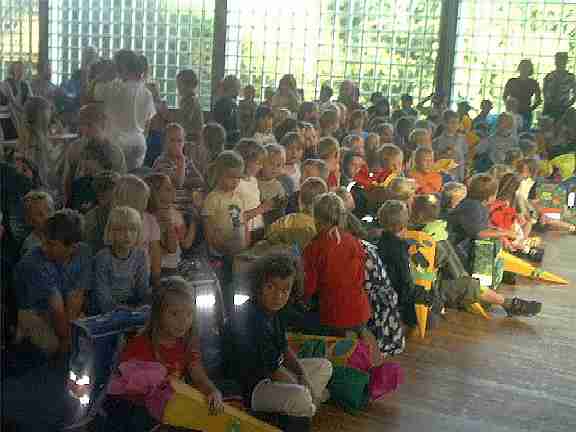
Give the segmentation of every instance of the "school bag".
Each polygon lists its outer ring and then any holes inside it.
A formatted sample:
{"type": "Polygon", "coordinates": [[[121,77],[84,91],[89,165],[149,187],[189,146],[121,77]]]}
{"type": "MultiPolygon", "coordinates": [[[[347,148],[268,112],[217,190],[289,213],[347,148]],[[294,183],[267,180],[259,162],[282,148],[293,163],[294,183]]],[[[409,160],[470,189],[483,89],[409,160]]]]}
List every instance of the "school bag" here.
{"type": "Polygon", "coordinates": [[[136,332],[143,328],[149,317],[150,311],[149,307],[145,307],[137,311],[117,310],[105,314],[74,321],[71,326],[72,340],[72,347],[69,365],[68,387],[72,398],[76,400],[77,409],[71,423],[77,426],[89,423],[98,413],[106,395],[106,388],[111,375],[116,365],[116,361],[121,349],[123,348],[126,335],[136,332]]]}
{"type": "Polygon", "coordinates": [[[566,189],[560,184],[549,182],[540,182],[535,187],[536,197],[541,213],[550,218],[558,220],[562,218],[567,202],[568,195],[566,189]]]}
{"type": "Polygon", "coordinates": [[[496,290],[502,282],[504,271],[504,262],[502,256],[502,244],[499,240],[491,239],[474,240],[472,251],[472,277],[480,280],[481,287],[496,290]]]}

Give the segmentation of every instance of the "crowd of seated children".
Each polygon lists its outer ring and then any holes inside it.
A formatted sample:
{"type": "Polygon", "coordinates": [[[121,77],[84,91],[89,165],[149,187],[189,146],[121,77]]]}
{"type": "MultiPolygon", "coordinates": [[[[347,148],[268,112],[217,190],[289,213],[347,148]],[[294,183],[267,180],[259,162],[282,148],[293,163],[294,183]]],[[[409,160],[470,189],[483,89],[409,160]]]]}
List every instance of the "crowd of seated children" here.
{"type": "MultiPolygon", "coordinates": [[[[415,306],[420,303],[461,308],[479,302],[502,306],[510,316],[531,316],[541,312],[541,303],[502,296],[471,277],[472,255],[475,239],[500,239],[506,249],[534,259],[527,240],[535,224],[576,233],[575,225],[546,217],[535,193],[542,178],[538,167],[558,146],[558,139],[571,139],[568,130],[561,133],[544,117],[536,134],[522,133],[513,99],[507,99],[507,112],[501,113],[493,132],[489,126],[491,102],[483,101],[481,114],[471,122],[468,104],[461,104],[458,113],[448,110],[443,92],[431,95],[432,107],[418,106],[429,118],[419,121],[408,94],[390,117],[390,101],[378,94],[367,112],[357,102],[357,89],[343,84],[342,99],[332,103],[324,86],[320,102],[301,103],[293,77],[283,77],[278,94],[271,94],[258,106],[253,86],[246,85],[242,103],[237,102],[241,82],[234,75],[224,78],[212,115],[214,122],[205,124],[196,91],[199,79],[191,69],[177,75],[178,110],[162,112],[163,122],[153,133],[163,149],[147,170],[127,174],[126,157],[110,128],[110,110],[95,102],[83,106],[77,115],[81,138],[67,148],[59,177],[47,178],[47,123],[51,114],[43,98],[29,98],[26,111],[33,128],[24,138],[43,142],[25,159],[18,153],[14,167],[32,180],[36,168],[38,180],[18,204],[28,226],[18,231],[15,214],[4,215],[3,226],[11,229],[2,238],[18,238],[16,255],[21,255],[14,281],[19,291],[18,340],[28,339],[47,353],[67,351],[70,337],[68,322],[81,314],[106,312],[119,307],[138,307],[155,297],[149,329],[124,354],[122,361],[149,360],[149,352],[164,351],[168,360],[152,358],[170,369],[175,355],[179,377],[186,369],[196,374],[196,382],[215,408],[221,408],[221,396],[202,371],[198,350],[187,337],[193,328],[183,281],[173,276],[192,277],[196,269],[186,260],[186,250],[200,251],[210,259],[224,289],[224,305],[231,320],[230,333],[237,335],[230,347],[245,361],[234,364],[244,369],[232,371],[241,382],[251,409],[312,417],[332,372],[324,361],[316,363],[312,372],[287,349],[285,329],[276,314],[288,301],[297,269],[288,257],[265,257],[255,266],[254,292],[243,318],[235,315],[233,258],[247,248],[280,244],[300,256],[304,270],[305,300],[311,308],[307,331],[340,336],[357,335],[369,345],[377,365],[380,351],[393,354],[403,350],[403,338],[392,323],[374,324],[384,309],[397,314],[408,327],[416,324],[415,306]],[[413,283],[406,230],[427,232],[437,243],[435,292],[430,293],[413,283]],[[379,273],[383,286],[390,284],[397,296],[379,297],[367,288],[369,268],[379,273]],[[452,160],[448,175],[439,172],[433,158],[452,160]],[[60,202],[86,213],[82,225],[80,215],[69,209],[55,212],[60,202]],[[175,196],[182,193],[195,197],[181,208],[175,196]],[[400,337],[390,343],[384,341],[384,329],[400,337]],[[179,314],[180,327],[162,316],[179,314]],[[366,242],[378,243],[378,258],[366,242]],[[54,195],[39,191],[43,185],[54,195]],[[468,177],[472,164],[476,174],[468,177]]],[[[95,81],[101,92],[116,75],[110,67],[95,81]]],[[[124,72],[139,89],[146,75],[124,72]]],[[[116,405],[135,401],[113,398],[116,405]]],[[[133,58],[123,51],[117,60],[133,58]]],[[[131,168],[141,155],[132,155],[131,168]]],[[[16,183],[5,186],[16,192],[16,183]]]]}

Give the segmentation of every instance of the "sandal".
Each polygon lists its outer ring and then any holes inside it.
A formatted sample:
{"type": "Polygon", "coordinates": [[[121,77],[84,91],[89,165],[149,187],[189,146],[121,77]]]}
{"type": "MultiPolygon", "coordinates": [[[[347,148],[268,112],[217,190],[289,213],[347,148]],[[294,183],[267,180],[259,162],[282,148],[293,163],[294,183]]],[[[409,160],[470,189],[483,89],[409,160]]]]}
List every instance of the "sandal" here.
{"type": "Polygon", "coordinates": [[[504,307],[509,317],[516,316],[528,316],[526,317],[534,316],[540,313],[542,308],[542,303],[535,301],[529,301],[518,298],[512,298],[510,305],[504,307]]]}

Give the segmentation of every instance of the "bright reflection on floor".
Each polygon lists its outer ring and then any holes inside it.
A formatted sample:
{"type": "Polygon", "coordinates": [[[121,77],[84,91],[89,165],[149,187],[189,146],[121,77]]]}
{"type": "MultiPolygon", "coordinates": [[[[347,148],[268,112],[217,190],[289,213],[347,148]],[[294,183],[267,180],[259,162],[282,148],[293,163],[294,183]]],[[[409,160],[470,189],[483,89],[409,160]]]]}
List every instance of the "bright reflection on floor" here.
{"type": "Polygon", "coordinates": [[[234,295],[234,305],[237,306],[243,305],[246,301],[248,301],[250,297],[246,295],[239,294],[235,294],[237,295],[234,295]]]}
{"type": "Polygon", "coordinates": [[[202,308],[211,308],[215,306],[216,302],[216,298],[215,296],[211,294],[206,294],[208,295],[198,295],[196,298],[196,303],[197,307],[202,308]]]}
{"type": "Polygon", "coordinates": [[[88,395],[84,395],[79,398],[80,403],[82,406],[86,406],[90,403],[90,399],[88,395]]]}

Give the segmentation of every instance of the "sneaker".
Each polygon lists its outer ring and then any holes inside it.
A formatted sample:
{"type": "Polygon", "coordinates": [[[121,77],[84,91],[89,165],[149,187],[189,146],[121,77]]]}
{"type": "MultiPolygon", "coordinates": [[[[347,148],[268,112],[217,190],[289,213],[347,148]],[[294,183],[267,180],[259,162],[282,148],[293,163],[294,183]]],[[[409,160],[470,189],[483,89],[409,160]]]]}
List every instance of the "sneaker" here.
{"type": "Polygon", "coordinates": [[[542,303],[535,301],[529,301],[518,298],[513,298],[510,304],[504,307],[509,317],[516,316],[534,316],[540,313],[542,308],[542,303]]]}
{"type": "Polygon", "coordinates": [[[520,251],[512,253],[516,256],[523,259],[530,261],[534,263],[540,263],[543,261],[544,253],[544,249],[532,248],[525,252],[520,252],[520,251]]]}

